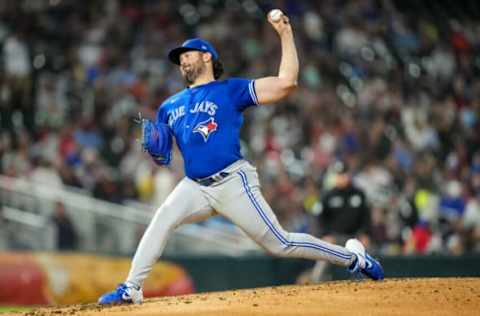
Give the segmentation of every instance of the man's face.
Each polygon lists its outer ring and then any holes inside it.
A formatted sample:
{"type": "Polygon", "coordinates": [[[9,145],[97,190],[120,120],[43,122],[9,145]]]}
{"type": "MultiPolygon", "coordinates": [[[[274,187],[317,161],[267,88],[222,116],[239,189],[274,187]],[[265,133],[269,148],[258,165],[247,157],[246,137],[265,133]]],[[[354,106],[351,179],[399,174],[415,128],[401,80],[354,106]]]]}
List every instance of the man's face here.
{"type": "Polygon", "coordinates": [[[338,188],[346,188],[350,183],[350,175],[347,173],[340,173],[338,174],[337,174],[335,179],[335,183],[338,188]]]}
{"type": "Polygon", "coordinates": [[[193,84],[199,76],[206,72],[206,66],[204,61],[202,57],[203,57],[203,53],[198,51],[188,51],[180,54],[180,70],[183,77],[188,86],[189,85],[193,84]]]}

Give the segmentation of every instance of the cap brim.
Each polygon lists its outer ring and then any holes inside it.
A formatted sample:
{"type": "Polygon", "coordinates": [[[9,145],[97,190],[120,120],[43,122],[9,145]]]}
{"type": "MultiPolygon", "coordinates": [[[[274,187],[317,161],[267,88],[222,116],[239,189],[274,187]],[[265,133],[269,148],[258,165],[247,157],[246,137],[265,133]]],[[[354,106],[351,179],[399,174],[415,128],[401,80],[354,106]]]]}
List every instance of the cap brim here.
{"type": "Polygon", "coordinates": [[[190,51],[196,50],[196,49],[185,47],[178,47],[171,50],[168,55],[169,60],[173,63],[177,65],[180,65],[180,61],[179,58],[181,54],[185,52],[190,51]]]}

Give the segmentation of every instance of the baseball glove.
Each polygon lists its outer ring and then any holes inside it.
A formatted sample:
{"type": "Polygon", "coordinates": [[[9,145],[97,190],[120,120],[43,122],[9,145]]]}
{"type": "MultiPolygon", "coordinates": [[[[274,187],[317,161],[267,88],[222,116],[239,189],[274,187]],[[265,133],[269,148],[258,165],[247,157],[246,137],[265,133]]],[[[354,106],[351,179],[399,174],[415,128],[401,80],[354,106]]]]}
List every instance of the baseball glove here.
{"type": "Polygon", "coordinates": [[[137,123],[141,124],[141,143],[143,150],[149,153],[150,155],[158,165],[167,165],[171,162],[172,137],[169,126],[163,123],[155,123],[148,119],[142,118],[141,113],[139,113],[139,117],[136,120],[137,123]]]}

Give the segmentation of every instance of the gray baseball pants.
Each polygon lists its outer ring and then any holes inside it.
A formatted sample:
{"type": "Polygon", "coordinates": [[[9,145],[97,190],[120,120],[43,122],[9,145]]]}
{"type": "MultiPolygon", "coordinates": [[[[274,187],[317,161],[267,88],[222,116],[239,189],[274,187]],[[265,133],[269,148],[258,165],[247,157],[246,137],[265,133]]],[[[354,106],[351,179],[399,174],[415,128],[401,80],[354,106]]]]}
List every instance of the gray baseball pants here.
{"type": "Polygon", "coordinates": [[[202,186],[188,177],[183,178],[156,212],[141,240],[135,254],[127,280],[128,283],[141,287],[152,267],[161,255],[169,236],[176,227],[184,223],[190,223],[204,220],[213,215],[221,214],[239,227],[251,238],[269,253],[277,256],[323,260],[346,267],[352,264],[355,258],[353,254],[345,248],[325,242],[310,235],[301,233],[291,233],[284,230],[279,223],[274,213],[262,195],[256,168],[244,160],[240,160],[221,171],[229,173],[229,176],[210,186],[202,186]]]}

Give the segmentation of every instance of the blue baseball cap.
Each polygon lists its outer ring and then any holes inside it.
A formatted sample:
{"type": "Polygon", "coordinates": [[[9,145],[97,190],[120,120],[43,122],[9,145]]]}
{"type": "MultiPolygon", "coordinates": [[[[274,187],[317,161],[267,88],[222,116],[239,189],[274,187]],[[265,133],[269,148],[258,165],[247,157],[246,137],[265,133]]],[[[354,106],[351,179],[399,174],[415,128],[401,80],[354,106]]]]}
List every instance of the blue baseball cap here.
{"type": "Polygon", "coordinates": [[[193,38],[187,40],[179,47],[173,49],[169,52],[168,57],[171,62],[177,65],[180,65],[180,61],[179,58],[180,54],[184,53],[184,52],[193,50],[198,51],[207,52],[212,55],[213,60],[218,60],[218,54],[212,44],[205,40],[198,38],[193,38]]]}

